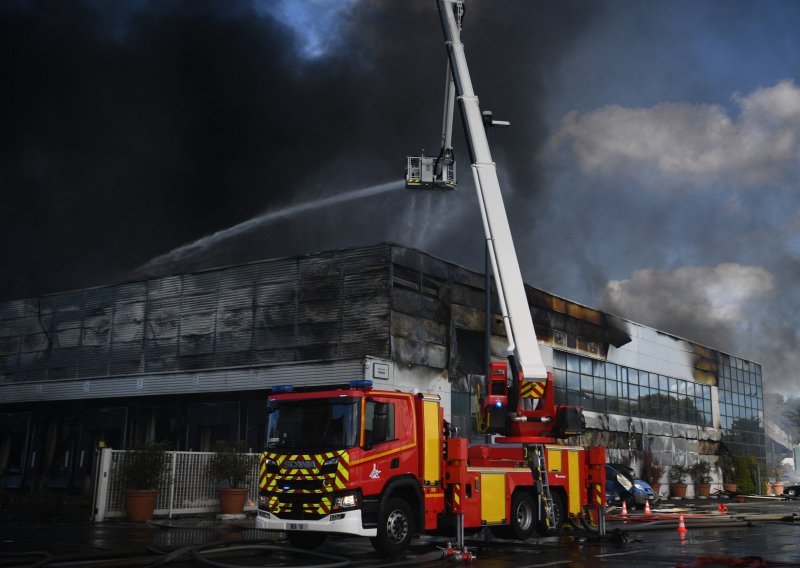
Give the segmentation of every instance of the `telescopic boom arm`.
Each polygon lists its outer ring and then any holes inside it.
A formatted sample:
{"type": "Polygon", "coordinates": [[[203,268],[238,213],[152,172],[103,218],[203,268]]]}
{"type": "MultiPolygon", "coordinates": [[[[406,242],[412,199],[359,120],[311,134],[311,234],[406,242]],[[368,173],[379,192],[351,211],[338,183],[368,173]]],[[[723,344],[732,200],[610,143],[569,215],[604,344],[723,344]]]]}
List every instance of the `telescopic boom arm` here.
{"type": "Polygon", "coordinates": [[[478,99],[474,92],[465,57],[464,46],[460,39],[460,25],[463,14],[463,0],[438,0],[439,13],[445,36],[452,76],[468,143],[476,189],[479,200],[487,245],[494,272],[500,307],[509,343],[508,354],[515,388],[520,378],[528,380],[546,380],[548,374],[541,357],[505,208],[495,165],[492,159],[478,99]]]}

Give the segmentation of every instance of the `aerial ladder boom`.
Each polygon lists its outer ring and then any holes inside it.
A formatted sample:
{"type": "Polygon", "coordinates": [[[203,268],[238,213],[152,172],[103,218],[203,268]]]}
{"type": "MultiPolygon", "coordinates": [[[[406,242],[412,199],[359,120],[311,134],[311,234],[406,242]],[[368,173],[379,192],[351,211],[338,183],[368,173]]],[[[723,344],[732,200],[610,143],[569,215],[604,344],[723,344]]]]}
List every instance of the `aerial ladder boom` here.
{"type": "Polygon", "coordinates": [[[494,273],[500,307],[509,344],[508,353],[514,386],[512,393],[518,390],[518,380],[547,380],[547,373],[539,349],[502,195],[495,165],[492,159],[478,99],[474,92],[465,57],[464,46],[460,39],[460,23],[463,12],[463,0],[438,0],[439,12],[445,36],[451,71],[467,139],[489,255],[494,273]]]}

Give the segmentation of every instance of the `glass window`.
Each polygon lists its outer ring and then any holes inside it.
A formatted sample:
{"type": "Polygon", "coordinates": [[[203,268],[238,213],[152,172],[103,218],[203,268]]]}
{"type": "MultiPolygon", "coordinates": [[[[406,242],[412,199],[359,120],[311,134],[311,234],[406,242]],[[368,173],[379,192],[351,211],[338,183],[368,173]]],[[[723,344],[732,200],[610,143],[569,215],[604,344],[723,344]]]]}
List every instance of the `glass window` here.
{"type": "Polygon", "coordinates": [[[618,410],[620,414],[625,415],[630,415],[630,404],[628,400],[622,398],[618,400],[618,410]]]}
{"type": "MultiPolygon", "coordinates": [[[[633,369],[627,369],[628,373],[628,380],[629,384],[633,384],[635,385],[640,384],[639,380],[640,374],[639,370],[633,369]]],[[[646,379],[648,373],[642,372],[641,373],[646,379]]]]}
{"type": "Polygon", "coordinates": [[[685,385],[686,395],[690,397],[694,397],[695,395],[695,391],[694,384],[686,381],[685,385]]]}
{"type": "Polygon", "coordinates": [[[669,391],[672,393],[677,393],[678,391],[678,383],[677,379],[671,378],[669,378],[669,391]]]}
{"type": "Polygon", "coordinates": [[[601,395],[606,395],[606,382],[604,378],[594,378],[593,382],[594,386],[594,393],[601,395]]]}
{"type": "Polygon", "coordinates": [[[649,373],[649,385],[651,389],[658,389],[659,387],[659,376],[653,373],[649,373]]]}
{"type": "Polygon", "coordinates": [[[580,373],[584,375],[592,375],[592,360],[588,358],[582,357],[580,359],[580,373]]]}
{"type": "Polygon", "coordinates": [[[639,387],[634,385],[630,385],[629,388],[629,398],[632,400],[637,400],[639,397],[639,387]]]}
{"type": "Polygon", "coordinates": [[[613,413],[615,414],[619,412],[619,401],[616,397],[608,396],[606,400],[607,413],[613,413]]]}
{"type": "Polygon", "coordinates": [[[602,361],[593,361],[593,375],[596,377],[605,377],[605,363],[602,361]]]}
{"type": "Polygon", "coordinates": [[[617,380],[617,365],[609,363],[606,363],[606,378],[611,379],[617,380]]]}
{"type": "Polygon", "coordinates": [[[553,351],[553,364],[554,368],[562,369],[566,369],[566,353],[559,351],[553,351]]]}
{"type": "Polygon", "coordinates": [[[621,398],[628,398],[629,395],[628,386],[627,382],[619,382],[618,385],[618,396],[621,398]]]}
{"type": "Polygon", "coordinates": [[[567,370],[574,372],[579,372],[579,359],[577,355],[567,354],[567,370]]]}
{"type": "Polygon", "coordinates": [[[591,375],[584,375],[582,374],[580,379],[581,383],[581,390],[588,392],[593,392],[593,384],[594,380],[591,375]]]}
{"type": "Polygon", "coordinates": [[[562,369],[554,368],[553,373],[554,386],[557,388],[566,388],[567,384],[566,376],[566,372],[562,369]]]}
{"type": "Polygon", "coordinates": [[[558,405],[567,405],[567,397],[566,390],[562,388],[555,388],[555,403],[558,405]]]}
{"type": "Polygon", "coordinates": [[[581,396],[579,391],[567,391],[567,398],[569,406],[581,406],[581,396]]]}
{"type": "Polygon", "coordinates": [[[670,390],[668,377],[662,375],[660,376],[659,377],[659,389],[666,392],[670,390]]]}
{"type": "Polygon", "coordinates": [[[607,412],[606,401],[606,397],[602,395],[595,394],[594,399],[594,411],[599,412],[607,412]]]}
{"type": "Polygon", "coordinates": [[[580,390],[580,375],[576,372],[567,372],[567,387],[569,390],[578,391],[580,390]]]}

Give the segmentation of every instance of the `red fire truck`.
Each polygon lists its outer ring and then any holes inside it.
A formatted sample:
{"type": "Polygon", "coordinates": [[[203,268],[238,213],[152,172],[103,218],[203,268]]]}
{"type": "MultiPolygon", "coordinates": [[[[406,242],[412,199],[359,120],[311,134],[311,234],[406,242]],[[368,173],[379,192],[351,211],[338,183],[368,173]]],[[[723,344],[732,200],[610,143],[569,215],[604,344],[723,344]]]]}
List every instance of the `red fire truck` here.
{"type": "Polygon", "coordinates": [[[390,556],[401,552],[415,534],[423,532],[454,532],[461,547],[464,531],[487,527],[498,538],[525,539],[533,534],[554,535],[568,519],[585,521],[591,511],[600,512],[605,503],[605,448],[564,445],[563,440],[584,431],[583,416],[578,408],[555,406],[552,377],[542,361],[494,165],[484,127],[497,123],[481,112],[470,80],[460,36],[464,0],[437,0],[449,57],[442,149],[438,158],[410,157],[406,178],[408,188],[453,189],[455,165],[450,143],[454,103],[457,93],[469,147],[487,242],[508,342],[508,362],[491,362],[479,415],[501,436],[489,444],[470,445],[466,438],[452,436],[437,395],[373,390],[370,381],[355,381],[347,385],[302,391],[289,386],[274,388],[268,402],[267,451],[262,455],[257,527],[286,532],[291,543],[307,548],[319,545],[329,533],[369,536],[377,551],[390,556]]]}

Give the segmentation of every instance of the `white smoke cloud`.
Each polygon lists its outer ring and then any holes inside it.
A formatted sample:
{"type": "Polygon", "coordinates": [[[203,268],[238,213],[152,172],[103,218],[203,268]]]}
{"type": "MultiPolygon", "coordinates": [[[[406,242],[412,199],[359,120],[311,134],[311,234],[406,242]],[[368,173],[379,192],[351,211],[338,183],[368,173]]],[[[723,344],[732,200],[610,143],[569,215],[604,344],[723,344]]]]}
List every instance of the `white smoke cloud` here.
{"type": "Polygon", "coordinates": [[[694,341],[725,350],[739,347],[738,341],[745,333],[751,321],[750,314],[768,302],[775,289],[774,276],[762,267],[725,263],[714,267],[684,267],[671,271],[644,269],[635,271],[629,279],[609,281],[605,288],[602,303],[605,309],[636,321],[677,334],[694,341]]]}
{"type": "Polygon", "coordinates": [[[794,185],[800,171],[800,90],[792,80],[784,80],[771,87],[760,88],[746,96],[735,94],[731,97],[740,112],[732,117],[724,107],[710,104],[664,103],[648,108],[628,108],[616,105],[606,106],[587,113],[570,112],[562,119],[559,130],[551,137],[548,146],[550,158],[558,154],[569,163],[575,158],[583,174],[606,176],[610,179],[633,178],[647,181],[650,188],[685,191],[711,185],[735,183],[740,186],[777,186],[794,185]]]}

